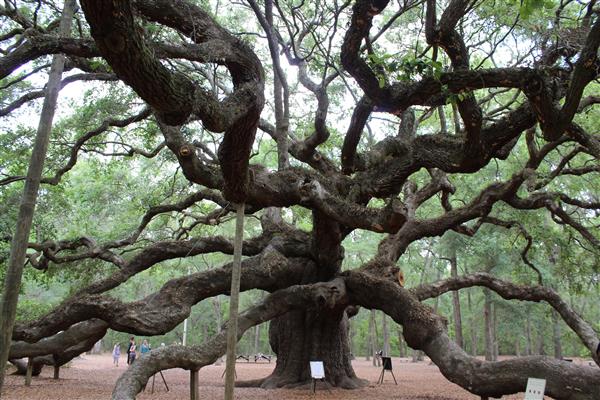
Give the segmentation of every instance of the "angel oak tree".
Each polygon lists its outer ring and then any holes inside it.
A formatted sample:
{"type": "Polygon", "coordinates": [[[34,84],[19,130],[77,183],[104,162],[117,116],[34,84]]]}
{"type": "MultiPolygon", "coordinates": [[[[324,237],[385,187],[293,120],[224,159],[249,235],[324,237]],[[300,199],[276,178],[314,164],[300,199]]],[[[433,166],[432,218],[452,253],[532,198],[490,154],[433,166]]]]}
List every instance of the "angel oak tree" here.
{"type": "MultiPolygon", "coordinates": [[[[528,234],[526,223],[510,220],[509,211],[543,212],[598,257],[598,194],[557,183],[599,173],[600,143],[583,114],[597,116],[600,27],[597,2],[545,2],[554,9],[534,9],[536,2],[504,2],[461,0],[364,0],[295,3],[281,0],[245,0],[210,11],[213,3],[188,0],[81,0],[71,38],[57,36],[58,5],[48,1],[36,4],[7,0],[0,8],[0,76],[5,93],[0,116],[8,118],[45,93],[22,83],[47,71],[47,56],[60,53],[68,58],[62,88],[74,82],[112,85],[118,80],[135,93],[131,104],[69,142],[62,166],[41,180],[44,185],[62,185],[83,150],[117,158],[139,155],[152,159],[169,151],[173,162],[157,163],[156,168],[178,168],[190,184],[187,195],[170,204],[149,207],[134,232],[117,240],[53,238],[29,243],[28,265],[43,271],[50,266],[96,259],[113,267],[39,319],[15,325],[10,358],[33,357],[36,363],[60,364],[89,348],[108,328],[137,335],[159,335],[176,328],[200,301],[230,291],[231,265],[170,280],[153,295],[126,303],[106,293],[138,274],[168,260],[213,253],[233,254],[232,240],[219,236],[200,236],[195,227],[219,225],[237,202],[246,204],[245,214],[261,218],[261,233],[244,241],[241,290],[261,289],[270,293],[263,302],[241,313],[237,329],[238,338],[253,325],[270,320],[269,340],[278,362],[272,375],[254,384],[267,388],[296,386],[309,380],[308,360],[323,359],[329,384],[350,389],[365,384],[352,370],[348,344],[348,319],[361,307],[380,309],[402,326],[407,345],[425,352],[448,379],[485,398],[524,391],[528,375],[547,377],[547,395],[567,399],[599,399],[600,370],[541,356],[521,357],[499,362],[484,362],[468,355],[447,336],[446,319],[421,302],[449,291],[478,286],[488,288],[506,299],[542,302],[552,306],[593,355],[598,342],[595,330],[547,285],[528,253],[535,238],[528,234]],[[520,228],[528,242],[521,255],[523,264],[531,267],[530,286],[521,286],[482,272],[409,288],[403,287],[402,258],[410,244],[451,231],[476,238],[484,224],[520,228]],[[342,272],[343,240],[361,229],[382,234],[375,256],[356,269],[342,272]],[[111,131],[138,126],[160,137],[155,148],[145,149],[131,132],[111,147],[98,147],[111,131]],[[264,143],[254,143],[258,129],[276,142],[277,168],[251,160],[251,153],[264,154],[264,143]],[[145,236],[155,216],[181,215],[188,225],[145,236]],[[281,209],[294,206],[310,211],[309,230],[283,220],[281,209]],[[498,165],[496,176],[481,188],[458,184],[465,175],[483,176],[489,163],[498,165]],[[214,204],[204,216],[186,212],[196,204],[214,204]],[[218,137],[218,151],[212,151],[210,138],[218,137]]],[[[197,370],[225,354],[224,331],[204,345],[160,349],[137,361],[116,383],[113,399],[133,399],[155,372],[176,367],[197,370]]],[[[3,171],[2,187],[24,180],[3,171]]]]}

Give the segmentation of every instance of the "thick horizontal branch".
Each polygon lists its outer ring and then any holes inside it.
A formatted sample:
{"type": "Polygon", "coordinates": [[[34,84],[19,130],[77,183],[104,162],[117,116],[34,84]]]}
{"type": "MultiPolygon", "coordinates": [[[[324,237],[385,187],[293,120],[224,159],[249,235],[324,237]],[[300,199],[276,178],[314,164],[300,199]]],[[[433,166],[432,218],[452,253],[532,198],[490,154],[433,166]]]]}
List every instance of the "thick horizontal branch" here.
{"type": "Polygon", "coordinates": [[[34,343],[20,342],[12,342],[10,350],[9,359],[13,359],[57,354],[60,355],[67,349],[85,341],[93,341],[94,343],[101,339],[106,333],[108,326],[104,321],[92,319],[91,320],[79,323],[72,326],[68,329],[34,343]]]}
{"type": "MultiPolygon", "coordinates": [[[[587,400],[596,396],[598,383],[600,385],[600,371],[596,368],[575,364],[545,356],[529,357],[522,357],[496,362],[486,362],[470,356],[448,337],[444,322],[428,307],[419,302],[418,296],[386,280],[368,274],[350,271],[344,277],[350,303],[370,308],[380,309],[393,318],[397,323],[402,324],[406,341],[411,347],[425,351],[446,378],[474,394],[484,397],[496,397],[525,391],[528,376],[543,376],[547,378],[546,394],[554,398],[567,398],[577,400],[587,400]]],[[[594,350],[598,340],[594,339],[594,350]]]]}
{"type": "Polygon", "coordinates": [[[495,203],[513,195],[519,188],[525,179],[523,171],[516,174],[506,182],[492,184],[484,189],[471,201],[465,206],[447,211],[440,216],[426,219],[409,219],[398,232],[385,238],[378,246],[378,257],[393,261],[397,260],[404,252],[409,245],[416,240],[426,237],[440,236],[449,229],[453,229],[468,221],[488,215],[495,203]]]}
{"type": "Polygon", "coordinates": [[[487,273],[478,273],[444,280],[410,289],[412,293],[421,301],[430,298],[437,297],[449,291],[457,290],[475,286],[481,286],[489,288],[505,299],[538,302],[544,301],[554,308],[568,325],[579,337],[594,357],[598,341],[597,335],[593,328],[574,311],[560,296],[557,292],[550,288],[542,286],[520,286],[504,280],[499,279],[487,273]]]}
{"type": "MultiPolygon", "coordinates": [[[[228,292],[231,264],[222,268],[195,274],[167,282],[160,291],[140,301],[127,303],[99,294],[115,287],[137,273],[161,261],[181,257],[186,257],[214,251],[233,252],[233,244],[222,238],[209,238],[211,239],[158,243],[147,248],[131,260],[128,265],[105,279],[92,284],[77,293],[46,315],[33,322],[16,326],[13,336],[14,340],[34,342],[68,328],[74,324],[94,317],[107,322],[112,329],[148,335],[155,335],[165,333],[174,328],[188,316],[192,306],[205,298],[228,292]]],[[[242,290],[257,288],[270,291],[299,282],[314,266],[310,260],[302,258],[288,260],[270,246],[262,254],[244,260],[242,271],[242,290]]],[[[308,255],[307,240],[298,238],[289,243],[277,244],[285,254],[303,253],[308,255]]],[[[247,240],[244,244],[244,254],[250,255],[257,250],[256,243],[247,240]]]]}
{"type": "Polygon", "coordinates": [[[362,183],[361,187],[364,192],[376,197],[386,197],[400,191],[404,183],[409,176],[422,168],[436,168],[449,173],[464,172],[473,172],[488,164],[493,157],[506,158],[507,147],[512,148],[523,131],[535,125],[535,117],[529,106],[524,104],[500,120],[482,128],[482,150],[475,156],[467,157],[464,149],[466,145],[465,139],[461,136],[438,134],[419,135],[414,137],[397,137],[385,139],[382,146],[376,146],[368,152],[354,157],[355,163],[352,167],[346,164],[345,171],[358,170],[354,177],[354,181],[362,183]]]}

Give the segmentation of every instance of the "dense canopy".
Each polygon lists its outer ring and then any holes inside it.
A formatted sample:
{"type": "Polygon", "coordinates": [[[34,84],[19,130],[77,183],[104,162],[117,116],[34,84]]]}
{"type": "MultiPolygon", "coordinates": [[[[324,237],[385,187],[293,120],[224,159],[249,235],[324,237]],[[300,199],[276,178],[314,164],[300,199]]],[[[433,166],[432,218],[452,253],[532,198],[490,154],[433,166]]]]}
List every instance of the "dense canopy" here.
{"type": "MultiPolygon", "coordinates": [[[[600,135],[599,83],[600,5],[594,0],[397,0],[302,1],[298,0],[79,0],[70,36],[58,34],[63,4],[52,0],[6,0],[0,7],[0,262],[5,266],[16,215],[52,55],[66,55],[59,101],[27,255],[25,285],[68,287],[37,312],[25,304],[13,332],[10,359],[33,357],[39,364],[62,365],[88,349],[110,330],[152,336],[175,330],[199,302],[229,292],[231,266],[223,255],[233,254],[231,222],[236,203],[245,203],[247,225],[243,247],[241,290],[259,289],[269,293],[239,316],[238,337],[251,327],[270,320],[269,344],[278,357],[273,375],[254,384],[269,388],[294,385],[308,380],[308,359],[324,359],[328,382],[347,389],[365,384],[351,370],[348,323],[360,307],[381,310],[402,326],[403,339],[411,347],[425,352],[448,379],[484,398],[523,391],[529,375],[548,377],[547,394],[555,398],[582,399],[599,398],[600,373],[597,366],[584,366],[542,355],[518,357],[503,361],[482,361],[467,353],[458,312],[451,317],[425,301],[447,293],[479,286],[505,299],[545,303],[597,362],[598,327],[572,298],[597,294],[600,266],[600,135]],[[427,259],[434,252],[451,263],[452,275],[426,280],[427,259]],[[136,299],[129,296],[133,286],[146,285],[151,273],[160,284],[136,299]],[[201,262],[215,267],[207,270],[190,270],[201,262]]],[[[179,367],[197,371],[225,353],[225,334],[216,332],[211,341],[191,346],[171,346],[139,359],[118,381],[112,398],[132,399],[157,370],[179,367]]]]}

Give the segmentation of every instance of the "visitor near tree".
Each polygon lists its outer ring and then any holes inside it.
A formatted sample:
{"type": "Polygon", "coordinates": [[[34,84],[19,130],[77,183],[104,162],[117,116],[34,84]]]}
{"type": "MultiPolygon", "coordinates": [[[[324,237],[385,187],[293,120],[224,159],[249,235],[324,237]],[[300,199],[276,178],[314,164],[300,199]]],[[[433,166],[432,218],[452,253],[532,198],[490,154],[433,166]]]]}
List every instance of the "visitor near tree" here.
{"type": "Polygon", "coordinates": [[[135,360],[136,356],[136,345],[134,336],[131,336],[130,339],[128,348],[127,353],[127,363],[128,365],[132,364],[135,360]]]}
{"type": "Polygon", "coordinates": [[[151,348],[147,340],[145,339],[144,339],[140,348],[141,355],[142,354],[144,354],[150,352],[151,348]]]}
{"type": "Polygon", "coordinates": [[[118,367],[120,355],[120,345],[119,343],[115,343],[112,353],[113,359],[113,364],[117,367],[118,367]]]}

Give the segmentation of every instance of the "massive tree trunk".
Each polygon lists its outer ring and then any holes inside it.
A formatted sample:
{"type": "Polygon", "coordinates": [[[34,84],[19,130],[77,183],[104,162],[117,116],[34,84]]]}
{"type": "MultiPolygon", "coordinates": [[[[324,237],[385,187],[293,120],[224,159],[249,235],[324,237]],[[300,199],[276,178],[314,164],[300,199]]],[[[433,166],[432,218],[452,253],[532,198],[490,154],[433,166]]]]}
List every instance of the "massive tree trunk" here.
{"type": "MultiPolygon", "coordinates": [[[[448,337],[443,318],[432,313],[421,301],[440,289],[439,285],[412,291],[398,288],[397,283],[353,271],[331,282],[311,285],[298,285],[276,291],[267,297],[266,301],[241,314],[237,337],[241,338],[245,331],[256,324],[290,313],[303,316],[296,323],[315,321],[320,322],[331,321],[344,313],[340,310],[351,304],[371,308],[381,307],[382,311],[391,316],[397,323],[402,324],[406,341],[414,348],[422,348],[437,365],[446,378],[483,397],[495,397],[524,391],[528,376],[539,373],[547,377],[547,394],[555,398],[568,398],[574,400],[597,399],[597,385],[600,380],[600,373],[597,369],[545,357],[532,357],[494,362],[484,362],[469,356],[448,337]],[[311,306],[312,312],[298,313],[307,305],[311,306]],[[313,306],[322,303],[328,307],[313,306]],[[421,319],[414,316],[426,316],[421,319]]],[[[142,389],[149,378],[158,371],[177,367],[196,370],[212,363],[226,349],[224,333],[202,346],[172,346],[167,349],[160,349],[131,366],[117,382],[113,396],[113,400],[132,400],[142,389]]],[[[536,292],[535,288],[525,288],[494,280],[494,289],[509,297],[518,293],[536,292]]],[[[593,329],[585,323],[579,333],[584,338],[593,329]]],[[[562,309],[561,315],[573,312],[569,309],[562,309]]],[[[282,328],[282,333],[290,332],[282,328]]],[[[304,332],[304,328],[297,330],[304,332]]]]}
{"type": "Polygon", "coordinates": [[[333,386],[349,389],[364,386],[365,382],[358,378],[355,374],[351,364],[348,340],[348,319],[344,310],[331,310],[316,312],[309,310],[293,311],[277,319],[271,321],[269,335],[271,347],[277,355],[276,367],[271,376],[265,379],[262,384],[262,388],[294,387],[310,383],[311,379],[309,361],[323,361],[325,369],[325,380],[333,386]]]}
{"type": "MultiPolygon", "coordinates": [[[[32,23],[7,1],[2,16],[22,26],[2,35],[4,56],[0,62],[1,79],[22,65],[40,65],[51,52],[64,52],[84,58],[103,56],[113,73],[147,102],[187,180],[213,191],[209,199],[228,213],[232,203],[246,202],[252,215],[268,207],[301,207],[313,211],[312,249],[276,255],[288,240],[282,236],[245,254],[251,257],[261,254],[274,262],[254,282],[244,281],[245,290],[259,287],[272,292],[267,303],[241,316],[242,325],[235,327],[235,308],[232,304],[230,357],[241,334],[255,324],[275,318],[270,341],[280,357],[275,373],[264,384],[298,385],[307,380],[309,359],[323,359],[330,383],[349,388],[356,382],[348,357],[345,305],[355,304],[384,311],[402,326],[407,344],[427,353],[449,379],[484,397],[521,391],[532,371],[548,377],[548,393],[554,397],[587,400],[597,394],[600,371],[542,357],[486,364],[471,358],[446,335],[444,320],[430,311],[414,293],[397,286],[398,280],[380,281],[361,272],[340,274],[341,241],[356,229],[389,234],[378,246],[377,263],[384,259],[394,266],[411,243],[452,230],[473,236],[484,222],[508,228],[517,224],[500,219],[509,216],[493,205],[500,201],[518,210],[547,208],[556,223],[570,226],[598,249],[593,222],[571,217],[572,206],[589,212],[600,209],[595,203],[572,198],[569,193],[554,193],[561,185],[545,186],[560,175],[588,173],[569,164],[579,152],[600,158],[599,143],[572,119],[578,111],[588,108],[581,96],[597,75],[600,22],[595,16],[595,1],[578,13],[587,38],[575,46],[576,66],[558,52],[562,43],[535,50],[541,62],[536,67],[528,57],[508,68],[470,70],[469,51],[459,24],[486,25],[466,0],[450,1],[438,17],[436,1],[405,2],[399,15],[423,4],[413,14],[423,16],[425,39],[429,48],[445,50],[451,72],[426,70],[406,82],[384,79],[363,59],[363,42],[382,36],[370,31],[374,17],[382,12],[390,1],[354,0],[349,22],[348,5],[323,12],[321,20],[335,22],[326,28],[333,36],[319,36],[320,23],[312,24],[307,35],[329,41],[329,50],[314,57],[298,57],[304,34],[279,34],[273,18],[273,0],[264,0],[265,13],[255,12],[264,28],[273,60],[275,124],[274,136],[277,140],[279,171],[273,172],[269,165],[248,165],[258,123],[264,103],[265,76],[259,57],[235,35],[231,35],[194,3],[183,0],[80,0],[90,28],[82,25],[76,40],[43,45],[49,35],[55,43],[53,22],[46,28],[38,27],[37,11],[48,2],[39,2],[32,23]],[[328,85],[338,78],[342,66],[364,93],[351,118],[340,154],[329,146],[325,155],[316,149],[327,140],[328,85]],[[527,147],[529,158],[508,180],[494,182],[461,206],[446,173],[475,173],[493,160],[506,160],[522,136],[517,152],[527,147]],[[315,96],[314,134],[301,143],[289,131],[289,89],[278,59],[285,54],[290,65],[298,68],[300,83],[315,96]],[[348,280],[351,293],[339,309],[311,307],[318,299],[309,288],[339,276],[348,280]],[[377,143],[369,131],[366,149],[360,135],[374,110],[401,117],[398,135],[377,143]],[[525,94],[528,101],[507,103],[502,114],[485,115],[475,98],[475,89],[503,94],[503,88],[525,94]],[[223,65],[230,74],[222,88],[213,80],[213,94],[207,93],[202,77],[186,67],[188,61],[193,68],[199,64],[223,65]],[[198,136],[180,125],[198,120],[207,131],[224,134],[216,157],[205,151],[198,136]],[[416,136],[415,110],[438,107],[442,133],[425,132],[416,136]],[[141,21],[173,28],[183,39],[167,46],[148,40],[141,21]],[[275,283],[266,283],[281,269],[291,276],[295,257],[314,263],[318,273],[306,281],[304,268],[299,277],[279,277],[275,283]],[[549,171],[535,172],[548,155],[574,140],[580,144],[549,171]],[[341,45],[339,61],[325,64],[321,82],[309,82],[310,59],[338,60],[333,43],[341,45]],[[439,196],[445,213],[429,217],[420,207],[439,196]],[[449,136],[443,108],[451,101],[456,134],[449,136]],[[426,168],[432,180],[417,186],[411,176],[426,168]],[[169,68],[171,58],[185,59],[178,69],[169,68]],[[288,151],[302,164],[289,168],[288,151]],[[542,145],[535,133],[538,122],[546,143],[542,145]],[[390,199],[382,208],[373,199],[390,199]],[[338,23],[345,36],[337,39],[338,23]],[[531,193],[519,189],[526,183],[531,193]]],[[[101,259],[119,266],[119,272],[92,284],[25,329],[15,330],[14,340],[37,342],[88,318],[99,317],[114,329],[145,334],[169,332],[189,315],[192,306],[206,298],[228,292],[220,282],[229,278],[217,274],[205,286],[187,277],[170,281],[155,295],[126,304],[104,293],[160,261],[211,252],[231,253],[228,239],[212,249],[200,250],[194,241],[156,231],[140,236],[158,210],[152,206],[134,236],[78,251],[82,245],[69,241],[35,244],[43,254],[35,257],[58,264],[69,260],[101,259]],[[161,241],[143,249],[128,262],[120,257],[143,236],[161,241]]],[[[127,370],[118,387],[129,396],[138,392],[155,371],[179,366],[194,371],[224,355],[224,333],[202,348],[176,348],[154,352],[127,370]]],[[[516,288],[488,277],[478,276],[482,285],[516,300],[549,301],[592,351],[598,346],[597,333],[546,287],[516,288]]],[[[486,356],[494,352],[497,314],[486,295],[486,356]]],[[[159,209],[179,212],[202,200],[197,199],[159,209]]],[[[532,244],[528,233],[521,229],[529,244],[522,253],[523,261],[539,273],[525,257],[532,244]]],[[[15,270],[9,281],[19,281],[21,272],[15,270]]],[[[305,108],[311,108],[311,99],[300,99],[305,108]]],[[[85,71],[79,59],[69,64],[85,71]]],[[[15,296],[18,284],[6,284],[15,296]]],[[[229,357],[228,379],[235,361],[229,357]]],[[[380,350],[374,333],[370,344],[380,350]]],[[[43,19],[55,20],[42,8],[43,19]]],[[[419,34],[414,45],[424,47],[419,34]]],[[[256,12],[257,0],[248,0],[256,12]]],[[[302,17],[298,7],[292,16],[302,17]]]]}

